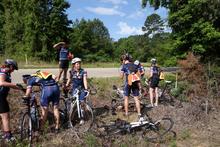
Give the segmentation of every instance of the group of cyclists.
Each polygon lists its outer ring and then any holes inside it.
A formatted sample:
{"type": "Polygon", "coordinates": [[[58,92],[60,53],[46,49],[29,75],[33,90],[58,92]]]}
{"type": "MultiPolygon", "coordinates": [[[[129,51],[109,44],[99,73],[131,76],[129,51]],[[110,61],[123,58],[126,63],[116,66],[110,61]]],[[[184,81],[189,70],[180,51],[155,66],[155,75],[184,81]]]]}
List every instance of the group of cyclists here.
{"type": "MultiPolygon", "coordinates": [[[[139,120],[143,120],[143,119],[140,108],[140,100],[139,96],[141,91],[141,79],[144,78],[145,71],[144,68],[138,60],[133,61],[132,56],[128,54],[126,54],[121,56],[121,64],[122,62],[121,71],[121,78],[124,79],[124,102],[125,116],[128,116],[128,107],[129,101],[128,99],[131,93],[133,95],[135,102],[139,120]]],[[[161,72],[158,66],[157,67],[157,62],[155,58],[152,58],[151,61],[150,74],[150,78],[148,79],[149,87],[150,100],[150,104],[152,107],[157,106],[158,106],[158,86],[160,79],[160,72],[161,72]]]]}
{"type": "MultiPolygon", "coordinates": [[[[59,117],[59,104],[60,92],[59,83],[62,73],[64,74],[63,79],[63,89],[68,89],[71,84],[71,89],[73,93],[79,86],[82,92],[79,97],[80,101],[83,101],[86,94],[88,88],[87,79],[87,72],[81,66],[81,59],[76,57],[74,59],[72,54],[68,51],[68,46],[66,42],[61,42],[54,45],[54,48],[59,50],[59,63],[60,71],[58,77],[57,77],[51,73],[40,71],[30,75],[23,75],[23,82],[27,85],[24,97],[28,99],[31,95],[33,86],[40,86],[41,91],[40,104],[42,112],[41,117],[40,125],[42,130],[46,121],[48,112],[48,105],[52,101],[55,120],[55,132],[59,132],[59,117]],[[67,74],[69,63],[70,59],[72,66],[69,72],[69,76],[67,79],[67,74]]],[[[137,61],[133,62],[132,58],[129,54],[121,55],[121,76],[124,80],[124,97],[125,115],[128,116],[128,99],[130,94],[132,93],[134,97],[136,105],[138,115],[139,119],[143,119],[140,110],[139,91],[141,87],[140,80],[144,75],[145,71],[143,66],[137,61]]],[[[7,98],[10,88],[21,90],[20,85],[11,82],[11,74],[14,70],[18,70],[18,66],[17,62],[11,59],[6,59],[4,63],[0,68],[0,115],[2,119],[2,130],[3,134],[2,138],[8,141],[14,140],[13,136],[10,129],[10,116],[9,114],[10,110],[7,98]]],[[[159,81],[158,73],[159,71],[156,65],[156,59],[151,59],[152,65],[150,71],[150,100],[152,106],[158,106],[158,98],[157,89],[159,81]],[[156,99],[155,104],[153,99],[154,95],[156,99]]]]}

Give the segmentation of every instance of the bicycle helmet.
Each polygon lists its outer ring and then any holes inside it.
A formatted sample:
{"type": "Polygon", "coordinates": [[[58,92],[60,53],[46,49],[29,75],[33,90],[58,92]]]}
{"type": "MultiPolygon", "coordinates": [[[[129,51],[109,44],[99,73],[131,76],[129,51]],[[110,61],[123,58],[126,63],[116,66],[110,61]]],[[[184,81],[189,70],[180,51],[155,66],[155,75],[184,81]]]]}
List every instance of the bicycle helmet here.
{"type": "Polygon", "coordinates": [[[139,60],[135,60],[134,64],[137,65],[141,64],[140,63],[139,60]]]}
{"type": "Polygon", "coordinates": [[[22,75],[22,77],[24,80],[28,80],[31,76],[30,74],[24,74],[26,75],[22,75]]]}
{"type": "Polygon", "coordinates": [[[152,64],[156,64],[157,60],[154,58],[152,58],[151,61],[152,64]]]}
{"type": "Polygon", "coordinates": [[[77,62],[81,62],[81,59],[77,57],[75,58],[73,58],[71,63],[74,64],[77,62]]]}
{"type": "Polygon", "coordinates": [[[4,65],[10,65],[8,66],[12,65],[13,69],[18,70],[18,66],[17,62],[11,59],[6,59],[4,63],[6,64],[4,65]]]}

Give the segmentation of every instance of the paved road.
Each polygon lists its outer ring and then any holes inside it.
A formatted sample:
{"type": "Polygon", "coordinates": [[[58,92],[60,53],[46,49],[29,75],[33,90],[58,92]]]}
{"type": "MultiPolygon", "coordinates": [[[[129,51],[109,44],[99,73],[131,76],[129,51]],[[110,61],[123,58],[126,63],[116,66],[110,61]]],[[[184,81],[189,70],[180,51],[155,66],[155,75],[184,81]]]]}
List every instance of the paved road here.
{"type": "MultiPolygon", "coordinates": [[[[120,72],[119,68],[85,68],[85,71],[86,69],[88,73],[88,77],[115,77],[119,76],[120,72]]],[[[22,82],[22,78],[21,78],[23,74],[31,74],[35,72],[37,72],[35,71],[39,69],[19,69],[19,70],[12,73],[12,81],[16,83],[20,83],[22,82]]],[[[57,68],[53,69],[42,69],[42,71],[46,71],[51,72],[56,75],[58,75],[59,69],[55,69],[57,68]]],[[[163,70],[170,72],[170,71],[174,71],[177,69],[175,68],[167,68],[163,70]]],[[[146,71],[150,70],[148,69],[150,68],[145,68],[146,71]]]]}
{"type": "MultiPolygon", "coordinates": [[[[88,73],[88,77],[115,77],[119,76],[120,72],[119,73],[119,68],[85,68],[85,69],[88,73]]],[[[21,78],[23,74],[31,74],[35,72],[37,72],[35,71],[39,69],[19,69],[19,70],[12,73],[12,81],[16,83],[20,83],[22,82],[22,78],[21,78]]],[[[42,71],[46,71],[51,72],[56,75],[58,75],[59,69],[42,69],[42,71]]]]}

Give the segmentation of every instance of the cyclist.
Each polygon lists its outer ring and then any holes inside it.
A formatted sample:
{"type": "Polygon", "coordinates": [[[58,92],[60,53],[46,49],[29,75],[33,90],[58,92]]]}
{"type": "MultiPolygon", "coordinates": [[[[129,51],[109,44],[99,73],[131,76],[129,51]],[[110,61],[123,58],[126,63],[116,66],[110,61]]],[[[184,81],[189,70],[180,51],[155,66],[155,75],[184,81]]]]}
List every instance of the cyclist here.
{"type": "Polygon", "coordinates": [[[158,106],[158,92],[159,76],[159,67],[157,66],[157,62],[155,58],[152,58],[151,61],[150,74],[149,83],[150,81],[150,86],[149,90],[150,94],[150,102],[152,107],[154,106],[158,106]],[[153,103],[154,100],[153,99],[155,95],[155,103],[153,103]]]}
{"type": "MultiPolygon", "coordinates": [[[[76,89],[80,89],[81,91],[79,96],[79,100],[83,102],[85,97],[87,94],[88,85],[87,82],[87,72],[82,68],[81,67],[81,61],[82,61],[81,59],[76,57],[77,58],[72,59],[72,68],[69,72],[69,76],[66,87],[69,87],[72,82],[72,91],[74,95],[76,89]]],[[[82,120],[81,119],[80,124],[82,124],[85,122],[82,120]]]]}
{"type": "Polygon", "coordinates": [[[144,77],[145,70],[143,66],[140,62],[139,60],[135,60],[134,64],[137,66],[139,74],[140,74],[141,78],[145,78],[144,77]]]}
{"type": "Polygon", "coordinates": [[[140,104],[139,97],[139,85],[140,79],[136,74],[138,71],[138,69],[136,65],[132,62],[132,57],[128,54],[124,54],[126,55],[122,55],[121,59],[122,63],[121,72],[121,78],[123,79],[125,76],[124,91],[124,102],[125,112],[125,116],[128,116],[128,98],[132,91],[132,93],[134,97],[138,114],[138,116],[141,120],[140,104]]]}
{"type": "Polygon", "coordinates": [[[17,62],[11,59],[6,59],[4,63],[0,68],[0,115],[2,119],[2,126],[3,134],[2,138],[6,140],[7,141],[11,141],[15,140],[15,139],[12,134],[10,128],[10,117],[9,112],[10,110],[9,105],[7,99],[8,94],[10,90],[10,88],[16,89],[20,89],[16,84],[12,83],[11,82],[11,74],[14,70],[18,70],[18,67],[17,62]]]}
{"type": "Polygon", "coordinates": [[[55,133],[58,133],[59,131],[59,109],[59,102],[60,92],[59,87],[55,79],[55,76],[50,73],[46,72],[37,71],[36,73],[28,76],[26,74],[24,78],[23,76],[24,83],[28,84],[27,85],[27,88],[25,97],[30,97],[30,95],[32,91],[32,87],[35,86],[40,86],[41,88],[41,92],[40,103],[42,112],[41,119],[41,129],[43,129],[43,127],[46,121],[48,112],[48,106],[50,102],[52,102],[55,119],[55,133]]]}
{"type": "Polygon", "coordinates": [[[54,45],[53,48],[58,49],[59,51],[59,67],[60,69],[59,68],[58,82],[60,79],[63,72],[63,82],[65,83],[67,79],[67,73],[69,65],[69,59],[70,61],[73,57],[73,54],[68,51],[68,43],[67,41],[65,42],[60,42],[54,45]]]}

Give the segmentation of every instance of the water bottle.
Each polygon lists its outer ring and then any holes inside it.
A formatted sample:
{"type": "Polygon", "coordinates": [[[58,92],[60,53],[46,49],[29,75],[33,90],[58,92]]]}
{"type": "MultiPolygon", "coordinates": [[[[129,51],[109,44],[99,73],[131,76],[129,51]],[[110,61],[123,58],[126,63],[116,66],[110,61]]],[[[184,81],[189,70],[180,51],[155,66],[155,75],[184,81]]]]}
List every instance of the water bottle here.
{"type": "Polygon", "coordinates": [[[33,122],[33,128],[36,128],[37,126],[38,121],[37,123],[38,112],[36,108],[34,107],[36,106],[32,106],[30,110],[32,122],[33,122]]]}

